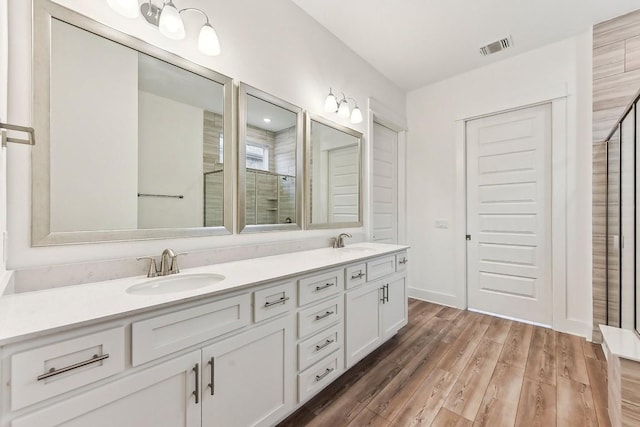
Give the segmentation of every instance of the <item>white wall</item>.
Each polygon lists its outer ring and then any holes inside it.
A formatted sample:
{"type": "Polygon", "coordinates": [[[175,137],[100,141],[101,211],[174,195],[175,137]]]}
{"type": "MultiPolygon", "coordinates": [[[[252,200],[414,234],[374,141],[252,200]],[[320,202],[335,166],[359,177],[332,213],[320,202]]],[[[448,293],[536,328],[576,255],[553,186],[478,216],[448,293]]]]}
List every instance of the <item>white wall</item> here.
{"type": "Polygon", "coordinates": [[[408,175],[408,217],[409,243],[412,247],[412,266],[409,270],[409,282],[412,295],[462,308],[465,303],[465,284],[455,278],[457,273],[455,242],[464,239],[465,230],[454,227],[457,212],[455,200],[460,190],[456,186],[456,121],[525,104],[532,99],[542,100],[564,91],[568,92],[567,105],[568,128],[567,135],[567,296],[566,319],[560,319],[562,329],[587,336],[591,328],[591,63],[591,32],[487,66],[411,92],[407,96],[407,111],[409,128],[407,161],[408,175]],[[435,220],[448,220],[449,229],[436,229],[435,220]]]}
{"type": "MultiPolygon", "coordinates": [[[[6,0],[0,0],[0,122],[7,122],[8,84],[8,13],[6,0]]],[[[2,286],[1,279],[5,271],[4,233],[6,230],[6,216],[7,212],[6,205],[6,184],[7,180],[6,171],[6,160],[5,149],[0,147],[0,289],[2,286]]]]}
{"type": "Polygon", "coordinates": [[[203,225],[204,204],[203,195],[203,162],[204,110],[150,93],[139,91],[139,100],[138,191],[147,194],[182,195],[184,199],[144,197],[138,198],[138,228],[179,228],[198,227],[203,225]]]}
{"type": "Polygon", "coordinates": [[[56,53],[51,60],[51,230],[55,232],[135,229],[137,225],[137,189],[138,89],[138,57],[137,53],[60,21],[52,21],[52,48],[56,53]]]}
{"type": "MultiPolygon", "coordinates": [[[[113,27],[284,99],[315,113],[322,114],[324,100],[330,86],[358,100],[361,105],[370,97],[382,102],[403,118],[405,109],[405,94],[289,0],[274,0],[266,2],[243,0],[224,2],[201,2],[197,5],[207,10],[220,37],[223,53],[217,58],[203,57],[196,49],[196,39],[201,20],[197,14],[186,15],[188,37],[183,41],[173,41],[162,37],[156,29],[146,24],[143,19],[127,20],[111,10],[105,1],[59,0],[58,2],[113,27]]],[[[316,238],[323,239],[337,233],[331,230],[323,231],[295,232],[156,241],[147,241],[38,248],[30,248],[30,171],[29,148],[10,148],[9,186],[9,252],[8,267],[13,268],[117,258],[159,253],[168,245],[181,252],[235,245],[251,245],[288,240],[316,238]]],[[[31,20],[30,1],[10,0],[10,5],[10,99],[10,120],[20,123],[31,123],[31,48],[31,20]]],[[[352,127],[367,134],[368,121],[353,126],[333,114],[325,115],[330,119],[352,127]]],[[[363,229],[350,230],[363,237],[363,229]]]]}

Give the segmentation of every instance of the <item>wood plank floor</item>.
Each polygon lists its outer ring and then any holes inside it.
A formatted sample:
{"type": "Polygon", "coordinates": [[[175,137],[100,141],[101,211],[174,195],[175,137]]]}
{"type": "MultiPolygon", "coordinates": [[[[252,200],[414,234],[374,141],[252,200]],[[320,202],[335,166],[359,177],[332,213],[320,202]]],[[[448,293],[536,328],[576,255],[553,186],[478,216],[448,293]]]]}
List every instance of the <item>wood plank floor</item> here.
{"type": "Polygon", "coordinates": [[[601,348],[578,337],[534,326],[415,300],[409,300],[409,324],[393,338],[358,364],[279,425],[292,427],[307,426],[488,426],[565,427],[608,426],[606,363],[601,348]]]}

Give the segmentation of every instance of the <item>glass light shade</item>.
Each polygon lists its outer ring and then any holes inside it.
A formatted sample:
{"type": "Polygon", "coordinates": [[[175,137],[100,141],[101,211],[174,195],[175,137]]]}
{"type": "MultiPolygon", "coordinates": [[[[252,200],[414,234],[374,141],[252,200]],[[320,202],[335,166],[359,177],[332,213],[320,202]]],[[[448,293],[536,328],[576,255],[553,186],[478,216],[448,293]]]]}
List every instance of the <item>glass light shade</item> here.
{"type": "Polygon", "coordinates": [[[206,55],[211,56],[215,56],[219,55],[221,51],[218,37],[216,32],[214,28],[207,22],[201,29],[199,35],[198,44],[198,48],[200,52],[206,55]]]}
{"type": "Polygon", "coordinates": [[[331,91],[327,97],[326,96],[324,107],[325,112],[336,112],[338,109],[338,105],[337,100],[335,96],[331,91]]]}
{"type": "Polygon", "coordinates": [[[356,124],[360,123],[363,121],[363,117],[361,111],[357,105],[356,106],[352,111],[351,116],[351,120],[350,118],[351,123],[356,124]]]}
{"type": "Polygon", "coordinates": [[[342,118],[348,118],[350,115],[350,111],[348,103],[344,98],[340,103],[338,110],[338,116],[342,118]]]}
{"type": "Polygon", "coordinates": [[[184,39],[186,35],[184,24],[177,9],[171,0],[163,6],[159,21],[159,29],[162,34],[170,39],[179,40],[184,39]]]}
{"type": "Polygon", "coordinates": [[[108,5],[116,12],[124,17],[133,19],[138,17],[140,13],[140,9],[139,7],[138,0],[107,0],[108,5]]]}

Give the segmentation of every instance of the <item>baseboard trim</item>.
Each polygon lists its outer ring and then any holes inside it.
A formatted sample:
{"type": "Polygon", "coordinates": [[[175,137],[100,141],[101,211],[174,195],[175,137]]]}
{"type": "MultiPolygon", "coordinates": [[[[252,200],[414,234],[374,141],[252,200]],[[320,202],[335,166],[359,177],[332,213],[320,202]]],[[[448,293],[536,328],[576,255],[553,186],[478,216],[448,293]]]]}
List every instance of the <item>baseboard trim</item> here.
{"type": "Polygon", "coordinates": [[[463,302],[457,297],[454,295],[446,294],[437,292],[414,288],[409,287],[408,292],[409,297],[424,301],[460,309],[464,310],[463,302]]]}

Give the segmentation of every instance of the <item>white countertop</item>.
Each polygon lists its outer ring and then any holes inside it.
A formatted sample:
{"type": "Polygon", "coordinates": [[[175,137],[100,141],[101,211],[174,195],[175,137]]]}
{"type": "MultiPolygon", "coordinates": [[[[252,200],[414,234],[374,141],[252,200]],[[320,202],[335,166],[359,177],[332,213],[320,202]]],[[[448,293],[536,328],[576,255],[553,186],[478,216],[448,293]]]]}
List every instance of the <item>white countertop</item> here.
{"type": "Polygon", "coordinates": [[[364,259],[404,250],[409,246],[371,243],[348,244],[348,248],[363,248],[362,252],[328,248],[264,257],[182,270],[180,274],[189,273],[214,273],[224,275],[224,281],[199,289],[156,295],[139,295],[126,293],[126,289],[134,284],[147,279],[143,276],[97,282],[24,293],[0,296],[0,345],[41,335],[132,314],[139,312],[209,297],[330,267],[352,263],[364,259]]]}
{"type": "Polygon", "coordinates": [[[602,333],[604,341],[611,353],[622,358],[640,362],[640,339],[636,333],[631,330],[608,326],[604,325],[600,325],[600,329],[602,333]]]}

